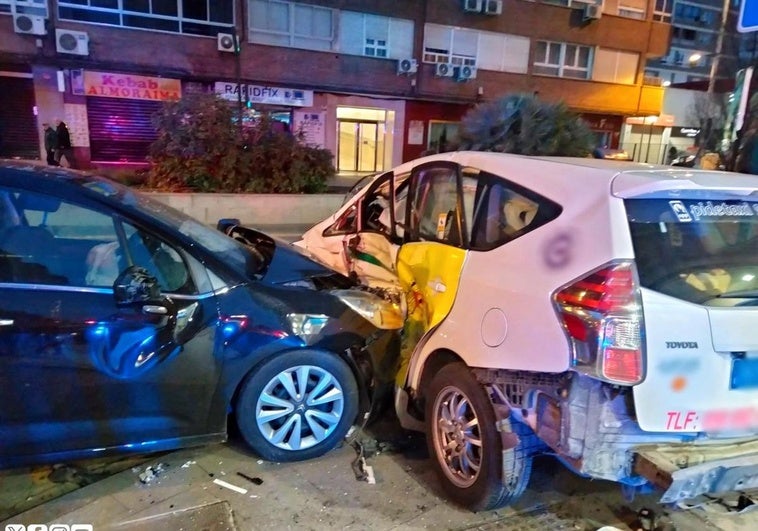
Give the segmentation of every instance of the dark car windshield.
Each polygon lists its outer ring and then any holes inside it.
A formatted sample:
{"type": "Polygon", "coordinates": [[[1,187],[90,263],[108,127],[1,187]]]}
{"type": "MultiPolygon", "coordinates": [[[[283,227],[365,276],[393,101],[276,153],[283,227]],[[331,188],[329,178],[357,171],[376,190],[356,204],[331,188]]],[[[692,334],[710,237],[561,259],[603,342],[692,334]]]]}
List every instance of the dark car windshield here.
{"type": "Polygon", "coordinates": [[[694,199],[627,199],[625,202],[641,285],[659,292],[692,302],[701,303],[716,298],[731,297],[758,298],[758,199],[753,196],[744,199],[731,196],[712,200],[694,199]]]}
{"type": "Polygon", "coordinates": [[[109,181],[93,179],[83,184],[88,188],[108,196],[115,196],[123,203],[146,215],[155,218],[195,241],[198,245],[214,255],[221,261],[239,269],[250,272],[261,268],[263,264],[255,263],[253,256],[244,246],[226,235],[175,209],[142,193],[136,192],[124,186],[109,181]]]}

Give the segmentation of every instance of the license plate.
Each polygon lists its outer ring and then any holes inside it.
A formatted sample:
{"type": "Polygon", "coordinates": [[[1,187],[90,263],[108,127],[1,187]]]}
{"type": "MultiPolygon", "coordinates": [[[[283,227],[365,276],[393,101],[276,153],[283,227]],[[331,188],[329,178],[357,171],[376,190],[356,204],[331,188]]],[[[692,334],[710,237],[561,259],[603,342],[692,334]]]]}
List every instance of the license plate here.
{"type": "Polygon", "coordinates": [[[733,360],[730,387],[732,389],[741,389],[758,388],[758,358],[739,358],[733,360]]]}

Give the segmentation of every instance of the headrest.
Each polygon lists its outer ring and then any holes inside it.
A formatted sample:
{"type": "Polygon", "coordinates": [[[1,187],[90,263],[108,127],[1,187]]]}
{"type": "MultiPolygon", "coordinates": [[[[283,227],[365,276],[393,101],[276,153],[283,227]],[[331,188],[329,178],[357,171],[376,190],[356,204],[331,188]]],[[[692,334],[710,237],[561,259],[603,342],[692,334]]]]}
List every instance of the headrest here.
{"type": "Polygon", "coordinates": [[[517,198],[507,201],[504,205],[503,210],[507,227],[513,231],[517,231],[522,229],[530,224],[534,218],[538,209],[538,205],[528,200],[517,198]]]}
{"type": "Polygon", "coordinates": [[[22,210],[26,210],[48,212],[55,212],[59,209],[61,202],[59,199],[47,196],[31,193],[21,193],[16,199],[17,207],[22,210]]]}

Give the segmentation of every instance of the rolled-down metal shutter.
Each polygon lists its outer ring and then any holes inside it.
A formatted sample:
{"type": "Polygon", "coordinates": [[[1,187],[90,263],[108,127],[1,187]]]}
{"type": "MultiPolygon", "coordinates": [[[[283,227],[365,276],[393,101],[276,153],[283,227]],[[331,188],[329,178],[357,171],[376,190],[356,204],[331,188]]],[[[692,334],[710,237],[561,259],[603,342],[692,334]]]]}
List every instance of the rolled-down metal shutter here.
{"type": "Polygon", "coordinates": [[[39,159],[41,155],[39,136],[34,110],[35,104],[33,79],[24,77],[7,77],[0,73],[0,94],[4,95],[3,102],[0,106],[0,157],[18,157],[28,159],[39,159]]]}
{"type": "Polygon", "coordinates": [[[151,121],[151,116],[161,108],[162,102],[114,98],[87,97],[87,111],[90,133],[91,160],[97,162],[146,162],[150,144],[158,137],[151,121]]]}

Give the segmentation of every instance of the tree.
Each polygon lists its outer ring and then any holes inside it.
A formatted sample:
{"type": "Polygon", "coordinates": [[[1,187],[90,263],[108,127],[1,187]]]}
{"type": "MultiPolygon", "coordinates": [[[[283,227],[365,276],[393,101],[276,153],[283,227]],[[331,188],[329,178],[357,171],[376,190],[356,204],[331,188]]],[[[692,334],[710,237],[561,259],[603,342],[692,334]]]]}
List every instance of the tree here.
{"type": "Polygon", "coordinates": [[[477,105],[463,117],[456,148],[459,149],[502,152],[531,155],[587,156],[594,146],[594,138],[588,127],[579,116],[571,111],[562,103],[550,103],[539,100],[536,96],[528,94],[513,94],[488,102],[477,105]]]}
{"type": "Polygon", "coordinates": [[[151,146],[151,168],[146,185],[161,190],[183,190],[203,192],[298,193],[323,192],[326,188],[326,181],[336,173],[329,150],[304,145],[302,134],[286,132],[280,124],[262,115],[239,124],[237,113],[229,103],[212,95],[199,94],[187,96],[178,101],[166,103],[153,119],[159,137],[151,146]]]}
{"type": "Polygon", "coordinates": [[[710,92],[699,92],[694,94],[693,100],[688,109],[688,120],[692,123],[696,123],[700,131],[698,138],[698,159],[704,151],[720,151],[720,142],[726,122],[726,117],[727,113],[724,95],[710,92]]]}

